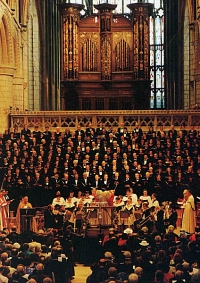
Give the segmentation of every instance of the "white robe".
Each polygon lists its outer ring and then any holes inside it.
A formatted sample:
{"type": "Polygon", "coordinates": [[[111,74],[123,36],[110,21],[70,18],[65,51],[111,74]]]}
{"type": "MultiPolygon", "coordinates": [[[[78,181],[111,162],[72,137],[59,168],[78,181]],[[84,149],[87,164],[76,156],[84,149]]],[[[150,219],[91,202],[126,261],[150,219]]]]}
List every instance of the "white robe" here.
{"type": "Polygon", "coordinates": [[[182,230],[184,230],[188,233],[192,233],[191,234],[195,232],[196,220],[196,214],[195,210],[194,197],[191,195],[190,195],[184,206],[184,210],[182,220],[182,230]]]}

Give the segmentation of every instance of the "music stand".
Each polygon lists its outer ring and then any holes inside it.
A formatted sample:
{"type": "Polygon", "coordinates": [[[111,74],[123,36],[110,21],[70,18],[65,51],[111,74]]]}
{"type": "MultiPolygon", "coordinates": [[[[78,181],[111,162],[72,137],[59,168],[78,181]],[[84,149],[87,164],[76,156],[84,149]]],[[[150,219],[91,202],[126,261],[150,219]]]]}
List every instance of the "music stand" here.
{"type": "Polygon", "coordinates": [[[82,220],[83,212],[82,211],[78,211],[77,213],[76,211],[76,220],[82,220]]]}
{"type": "Polygon", "coordinates": [[[34,217],[36,213],[36,209],[34,208],[21,208],[20,211],[20,217],[22,220],[22,231],[25,232],[31,230],[32,230],[31,227],[31,221],[32,217],[34,217]]]}
{"type": "Polygon", "coordinates": [[[126,218],[125,219],[129,218],[130,214],[130,212],[128,211],[120,211],[120,218],[124,218],[122,219],[126,218]]]}
{"type": "Polygon", "coordinates": [[[28,216],[32,217],[35,216],[36,212],[36,209],[34,208],[21,208],[20,211],[20,215],[23,216],[28,216]]]}
{"type": "Polygon", "coordinates": [[[134,214],[136,220],[140,220],[142,218],[141,211],[135,211],[134,214]]]}

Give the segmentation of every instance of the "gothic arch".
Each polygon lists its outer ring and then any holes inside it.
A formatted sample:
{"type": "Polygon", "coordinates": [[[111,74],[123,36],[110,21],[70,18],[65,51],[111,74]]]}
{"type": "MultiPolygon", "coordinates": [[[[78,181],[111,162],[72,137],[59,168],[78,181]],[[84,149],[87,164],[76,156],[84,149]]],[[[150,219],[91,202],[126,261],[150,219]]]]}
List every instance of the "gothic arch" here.
{"type": "Polygon", "coordinates": [[[1,19],[0,24],[0,30],[1,46],[2,50],[1,55],[1,60],[2,64],[7,65],[12,65],[13,63],[13,46],[11,38],[12,38],[11,31],[10,27],[9,22],[8,16],[4,13],[1,19]]]}
{"type": "Polygon", "coordinates": [[[0,27],[0,62],[2,65],[6,65],[8,62],[8,49],[6,35],[5,27],[3,23],[3,21],[1,18],[0,27]]]}

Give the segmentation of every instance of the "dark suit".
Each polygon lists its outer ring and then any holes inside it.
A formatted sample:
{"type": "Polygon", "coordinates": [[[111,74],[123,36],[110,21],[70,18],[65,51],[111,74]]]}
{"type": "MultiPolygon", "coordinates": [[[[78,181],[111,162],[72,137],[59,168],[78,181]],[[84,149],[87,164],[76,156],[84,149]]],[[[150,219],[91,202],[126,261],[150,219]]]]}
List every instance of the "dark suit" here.
{"type": "Polygon", "coordinates": [[[95,135],[95,129],[93,128],[86,128],[86,136],[90,136],[91,135],[91,131],[93,131],[95,135]]]}
{"type": "Polygon", "coordinates": [[[75,133],[76,138],[79,136],[81,136],[82,140],[84,138],[85,134],[84,130],[76,130],[75,133]]]}
{"type": "Polygon", "coordinates": [[[85,178],[87,179],[82,178],[81,181],[81,190],[84,192],[90,190],[91,186],[91,181],[89,177],[85,178]]]}
{"type": "Polygon", "coordinates": [[[44,213],[44,226],[46,229],[50,228],[54,228],[55,226],[55,219],[54,215],[50,209],[47,209],[44,213]]]}
{"type": "Polygon", "coordinates": [[[91,184],[92,187],[101,189],[103,184],[101,180],[100,179],[97,181],[93,180],[91,184]]]}

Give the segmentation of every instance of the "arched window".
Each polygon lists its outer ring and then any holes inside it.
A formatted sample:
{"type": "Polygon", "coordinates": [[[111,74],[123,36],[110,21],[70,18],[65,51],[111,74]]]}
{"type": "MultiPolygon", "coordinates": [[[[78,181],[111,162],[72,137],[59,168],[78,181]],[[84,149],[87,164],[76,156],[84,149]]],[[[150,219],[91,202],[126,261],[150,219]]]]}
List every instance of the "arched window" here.
{"type": "Polygon", "coordinates": [[[163,0],[150,0],[149,2],[154,4],[154,10],[153,15],[150,19],[150,78],[152,81],[151,85],[151,89],[150,108],[155,109],[161,109],[165,108],[165,103],[164,80],[164,25],[164,17],[163,0]]]}

